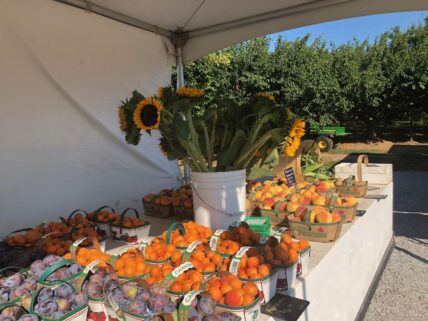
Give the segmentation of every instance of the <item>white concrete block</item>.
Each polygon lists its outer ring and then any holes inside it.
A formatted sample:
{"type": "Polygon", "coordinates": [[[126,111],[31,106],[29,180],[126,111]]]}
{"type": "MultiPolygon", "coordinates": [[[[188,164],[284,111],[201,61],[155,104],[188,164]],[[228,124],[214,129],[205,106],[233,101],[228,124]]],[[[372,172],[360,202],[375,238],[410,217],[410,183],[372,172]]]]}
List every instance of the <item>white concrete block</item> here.
{"type": "MultiPolygon", "coordinates": [[[[371,184],[382,184],[382,185],[391,183],[393,179],[392,172],[393,174],[393,169],[392,164],[369,164],[368,168],[362,165],[362,177],[363,181],[367,181],[371,184]]],[[[335,166],[335,177],[344,179],[352,175],[357,176],[357,163],[342,163],[335,166]]]]}

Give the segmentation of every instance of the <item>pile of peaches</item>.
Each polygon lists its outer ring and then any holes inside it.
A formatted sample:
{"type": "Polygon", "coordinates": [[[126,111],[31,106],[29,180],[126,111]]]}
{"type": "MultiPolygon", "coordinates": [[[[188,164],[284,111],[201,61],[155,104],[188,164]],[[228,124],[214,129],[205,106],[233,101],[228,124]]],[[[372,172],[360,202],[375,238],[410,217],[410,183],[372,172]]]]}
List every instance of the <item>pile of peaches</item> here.
{"type": "MultiPolygon", "coordinates": [[[[207,243],[209,239],[213,234],[213,231],[209,228],[198,224],[193,221],[182,222],[184,229],[184,235],[181,234],[178,229],[173,230],[170,236],[170,243],[178,247],[183,248],[189,246],[192,242],[196,241],[200,241],[203,243],[207,243]]],[[[161,236],[165,241],[167,238],[167,231],[164,231],[161,236]]]]}
{"type": "Polygon", "coordinates": [[[143,197],[143,201],[148,204],[151,203],[158,205],[168,206],[189,208],[189,209],[193,208],[192,191],[191,186],[187,185],[174,190],[175,189],[162,189],[159,193],[155,194],[148,194],[143,197]]]}

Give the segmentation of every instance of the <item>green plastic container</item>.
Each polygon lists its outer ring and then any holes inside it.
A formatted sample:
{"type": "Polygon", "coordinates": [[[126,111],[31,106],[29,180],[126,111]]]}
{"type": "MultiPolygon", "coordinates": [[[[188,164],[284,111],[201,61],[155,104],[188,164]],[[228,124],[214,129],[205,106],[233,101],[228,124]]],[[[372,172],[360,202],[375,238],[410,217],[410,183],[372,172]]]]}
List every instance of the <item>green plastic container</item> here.
{"type": "Polygon", "coordinates": [[[244,222],[248,224],[250,228],[251,229],[255,232],[263,236],[269,236],[270,234],[271,222],[270,217],[248,217],[244,219],[244,222]]]}

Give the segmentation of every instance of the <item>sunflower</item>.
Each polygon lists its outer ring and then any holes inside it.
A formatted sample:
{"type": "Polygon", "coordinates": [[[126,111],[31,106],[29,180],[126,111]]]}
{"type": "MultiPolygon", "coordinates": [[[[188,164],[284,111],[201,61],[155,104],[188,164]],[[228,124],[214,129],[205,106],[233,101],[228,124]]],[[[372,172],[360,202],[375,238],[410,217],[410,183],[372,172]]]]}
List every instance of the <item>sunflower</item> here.
{"type": "Polygon", "coordinates": [[[178,96],[185,97],[196,98],[204,96],[205,94],[204,90],[188,87],[181,87],[177,89],[176,92],[178,96]]]}
{"type": "Polygon", "coordinates": [[[159,128],[160,123],[161,113],[162,107],[161,101],[157,99],[152,97],[148,97],[138,103],[135,110],[133,114],[133,119],[135,124],[137,128],[142,129],[148,131],[159,128]]]}
{"type": "Polygon", "coordinates": [[[305,123],[304,121],[300,119],[296,119],[291,128],[288,137],[286,138],[284,152],[287,156],[292,157],[294,156],[300,145],[301,141],[301,137],[303,137],[305,133],[305,123]]]}
{"type": "Polygon", "coordinates": [[[255,95],[258,97],[264,98],[272,102],[275,102],[275,98],[270,93],[266,92],[260,92],[255,95]]]}
{"type": "Polygon", "coordinates": [[[123,107],[119,107],[118,109],[119,125],[121,132],[126,133],[128,130],[128,123],[127,121],[125,109],[123,107]]]}

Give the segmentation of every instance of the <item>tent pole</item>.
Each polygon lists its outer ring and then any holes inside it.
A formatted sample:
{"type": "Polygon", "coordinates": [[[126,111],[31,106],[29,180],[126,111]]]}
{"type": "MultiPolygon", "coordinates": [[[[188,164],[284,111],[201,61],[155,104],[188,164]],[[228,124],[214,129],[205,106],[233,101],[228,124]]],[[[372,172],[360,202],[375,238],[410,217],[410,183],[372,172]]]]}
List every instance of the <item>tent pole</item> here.
{"type": "MultiPolygon", "coordinates": [[[[183,63],[182,50],[181,46],[177,46],[176,51],[176,59],[177,79],[176,88],[183,87],[184,85],[184,70],[183,63]]],[[[188,166],[185,162],[184,165],[184,177],[183,175],[184,184],[190,184],[190,171],[188,166]]],[[[183,114],[183,119],[185,119],[185,117],[183,114]]]]}

